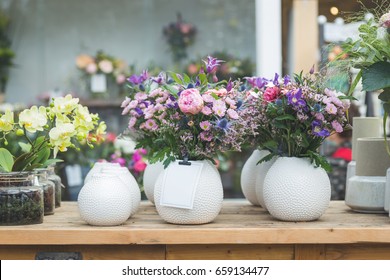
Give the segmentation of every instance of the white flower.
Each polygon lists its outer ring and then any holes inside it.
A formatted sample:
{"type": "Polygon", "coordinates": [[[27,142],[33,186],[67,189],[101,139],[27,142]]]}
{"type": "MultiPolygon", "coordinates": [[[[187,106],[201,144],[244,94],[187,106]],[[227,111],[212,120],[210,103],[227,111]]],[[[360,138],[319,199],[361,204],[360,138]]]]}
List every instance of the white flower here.
{"type": "Polygon", "coordinates": [[[14,119],[14,112],[9,111],[11,110],[6,110],[5,114],[0,117],[0,132],[2,131],[7,132],[11,131],[13,129],[14,119]]]}
{"type": "Polygon", "coordinates": [[[113,65],[111,61],[107,60],[104,60],[100,61],[98,65],[100,70],[104,73],[107,74],[108,74],[112,73],[113,69],[113,65]]]}
{"type": "Polygon", "coordinates": [[[54,99],[53,104],[52,110],[54,113],[58,113],[63,114],[61,113],[67,114],[71,113],[77,106],[79,102],[79,98],[73,98],[72,95],[69,94],[64,97],[58,97],[54,99]]]}
{"type": "Polygon", "coordinates": [[[88,64],[86,68],[86,72],[90,74],[95,74],[97,71],[97,65],[95,63],[91,63],[89,64],[88,64]]]}
{"type": "Polygon", "coordinates": [[[34,133],[37,131],[43,131],[43,127],[47,124],[47,119],[46,108],[42,106],[40,106],[38,110],[37,106],[32,106],[31,109],[26,109],[20,113],[19,118],[19,125],[24,128],[28,131],[32,133],[34,133]]]}
{"type": "Polygon", "coordinates": [[[52,146],[54,151],[54,156],[55,158],[58,152],[59,151],[63,152],[67,150],[67,147],[71,146],[71,137],[75,135],[76,131],[74,125],[71,123],[65,123],[57,122],[55,127],[50,130],[49,135],[50,139],[50,143],[52,146]]]}

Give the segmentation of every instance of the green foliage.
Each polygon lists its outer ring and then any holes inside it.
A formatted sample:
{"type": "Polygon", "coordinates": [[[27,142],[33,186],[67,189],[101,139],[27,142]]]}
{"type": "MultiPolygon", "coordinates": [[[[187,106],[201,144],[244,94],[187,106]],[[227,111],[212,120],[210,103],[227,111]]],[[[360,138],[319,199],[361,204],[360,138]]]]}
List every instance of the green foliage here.
{"type": "Polygon", "coordinates": [[[9,151],[4,148],[0,148],[0,167],[3,171],[7,172],[11,172],[14,164],[13,156],[12,155],[9,151]]]}
{"type": "Polygon", "coordinates": [[[368,91],[374,91],[390,87],[390,62],[381,61],[373,64],[367,67],[362,69],[362,80],[363,90],[368,91]]]}

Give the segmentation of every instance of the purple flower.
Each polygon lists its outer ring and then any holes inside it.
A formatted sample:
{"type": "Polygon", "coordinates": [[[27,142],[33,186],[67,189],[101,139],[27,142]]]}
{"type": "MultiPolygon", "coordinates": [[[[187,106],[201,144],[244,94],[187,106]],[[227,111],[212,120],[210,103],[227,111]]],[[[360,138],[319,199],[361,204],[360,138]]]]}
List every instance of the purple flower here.
{"type": "Polygon", "coordinates": [[[276,72],[273,80],[273,84],[276,86],[280,85],[279,84],[279,80],[278,82],[279,76],[276,72]]]}
{"type": "Polygon", "coordinates": [[[227,92],[230,92],[231,91],[233,87],[232,82],[230,77],[228,84],[227,82],[227,84],[226,88],[227,92]]]}
{"type": "Polygon", "coordinates": [[[284,85],[285,85],[289,84],[291,81],[291,79],[289,75],[285,75],[284,78],[284,83],[283,81],[284,85]]]}
{"type": "Polygon", "coordinates": [[[134,109],[139,116],[142,116],[144,114],[142,110],[140,108],[136,108],[134,109]]]}
{"type": "Polygon", "coordinates": [[[309,72],[311,74],[315,73],[314,72],[314,65],[313,65],[309,72]]]}
{"type": "Polygon", "coordinates": [[[217,69],[221,62],[225,62],[223,60],[219,60],[219,59],[208,56],[207,59],[207,61],[204,61],[205,65],[206,65],[206,69],[207,73],[214,73],[218,70],[217,69]]]}
{"type": "Polygon", "coordinates": [[[314,135],[320,137],[328,137],[330,134],[328,130],[322,128],[322,123],[319,121],[316,120],[312,122],[312,130],[314,135]]]}
{"type": "Polygon", "coordinates": [[[129,82],[135,85],[139,85],[143,83],[143,82],[149,78],[149,74],[148,74],[147,70],[143,70],[140,76],[139,76],[135,74],[131,75],[127,80],[129,82]]]}
{"type": "Polygon", "coordinates": [[[156,77],[152,78],[152,80],[156,83],[160,85],[160,84],[165,83],[166,79],[163,72],[162,72],[156,77]]]}
{"type": "Polygon", "coordinates": [[[247,77],[243,78],[246,79],[249,84],[253,87],[261,88],[265,86],[268,82],[268,80],[264,78],[258,77],[247,77]]]}
{"type": "Polygon", "coordinates": [[[302,98],[302,90],[299,88],[294,94],[293,91],[288,92],[287,95],[288,99],[288,103],[289,105],[293,105],[295,107],[303,107],[307,104],[306,103],[302,98]]]}

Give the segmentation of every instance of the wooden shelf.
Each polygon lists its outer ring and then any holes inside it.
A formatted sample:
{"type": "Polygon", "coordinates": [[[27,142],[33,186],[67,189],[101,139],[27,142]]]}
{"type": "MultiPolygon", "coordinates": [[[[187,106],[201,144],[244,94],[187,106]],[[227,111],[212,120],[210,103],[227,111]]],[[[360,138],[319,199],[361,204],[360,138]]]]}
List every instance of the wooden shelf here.
{"type": "MultiPolygon", "coordinates": [[[[390,259],[390,220],[388,214],[362,214],[353,212],[341,201],[332,201],[328,210],[317,222],[281,222],[271,217],[264,209],[250,205],[246,200],[225,200],[220,214],[213,223],[202,225],[175,225],[164,222],[159,216],[151,203],[143,201],[138,212],[123,225],[114,227],[98,227],[88,225],[80,218],[76,202],[63,202],[63,206],[57,209],[53,216],[45,216],[43,224],[26,226],[0,227],[0,259],[4,257],[1,250],[7,250],[7,256],[22,256],[17,254],[9,255],[10,250],[33,251],[39,248],[46,250],[53,246],[62,250],[78,250],[92,252],[100,251],[99,258],[107,257],[103,252],[111,252],[111,259],[130,257],[127,253],[115,254],[114,248],[128,248],[130,253],[138,250],[148,255],[139,255],[140,258],[152,258],[151,248],[155,248],[163,258],[245,258],[287,259],[296,258],[341,258],[345,258],[346,251],[355,258],[368,257],[390,259]],[[366,252],[357,254],[355,250],[366,252]],[[367,253],[369,247],[374,251],[367,253]],[[237,255],[228,255],[235,251],[237,255]]],[[[97,257],[91,252],[92,259],[97,257]]]]}

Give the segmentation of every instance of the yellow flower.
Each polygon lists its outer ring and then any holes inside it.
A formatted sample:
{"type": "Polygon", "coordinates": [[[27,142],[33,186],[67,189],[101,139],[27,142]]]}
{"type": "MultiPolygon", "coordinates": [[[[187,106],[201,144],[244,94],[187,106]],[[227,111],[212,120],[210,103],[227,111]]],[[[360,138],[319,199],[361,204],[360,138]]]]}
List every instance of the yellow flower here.
{"type": "Polygon", "coordinates": [[[58,97],[53,100],[52,107],[52,111],[57,114],[62,114],[62,113],[66,114],[70,114],[73,110],[77,108],[79,101],[79,99],[77,98],[73,98],[71,94],[69,94],[64,97],[58,97]]]}
{"type": "Polygon", "coordinates": [[[100,122],[96,130],[96,134],[98,135],[102,135],[106,134],[107,125],[106,124],[103,120],[102,122],[100,122]]]}
{"type": "Polygon", "coordinates": [[[26,109],[19,114],[19,125],[24,128],[28,131],[32,133],[34,133],[37,131],[43,131],[43,127],[46,125],[47,121],[46,109],[44,106],[40,106],[38,110],[38,106],[33,106],[29,109],[26,109]]]}
{"type": "Polygon", "coordinates": [[[5,114],[0,117],[0,132],[2,131],[7,132],[11,131],[13,129],[14,119],[14,112],[9,111],[11,110],[6,110],[5,114]]]}
{"type": "Polygon", "coordinates": [[[79,104],[76,110],[75,111],[74,121],[73,122],[75,126],[77,131],[86,134],[91,130],[94,129],[95,119],[93,114],[90,114],[88,108],[79,104]]]}
{"type": "Polygon", "coordinates": [[[50,130],[49,134],[50,140],[50,142],[51,146],[52,144],[54,157],[56,157],[58,150],[62,152],[67,151],[67,147],[71,146],[72,145],[71,141],[71,137],[75,135],[76,131],[74,125],[71,123],[65,123],[57,122],[55,127],[50,130]]]}

